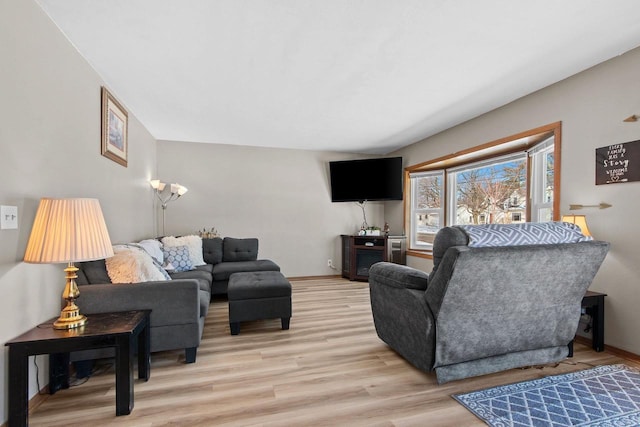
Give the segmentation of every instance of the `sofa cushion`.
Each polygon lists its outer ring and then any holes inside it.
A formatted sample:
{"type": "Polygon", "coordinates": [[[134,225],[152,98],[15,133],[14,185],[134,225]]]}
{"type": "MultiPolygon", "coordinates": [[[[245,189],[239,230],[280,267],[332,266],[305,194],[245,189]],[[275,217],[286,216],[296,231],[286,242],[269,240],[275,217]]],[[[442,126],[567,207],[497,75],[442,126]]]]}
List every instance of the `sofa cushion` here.
{"type": "Polygon", "coordinates": [[[155,260],[143,249],[139,247],[131,245],[113,245],[114,256],[110,257],[105,260],[106,269],[112,283],[137,283],[151,281],[159,281],[170,280],[169,276],[155,260]]]}
{"type": "Polygon", "coordinates": [[[191,235],[178,237],[170,236],[162,237],[162,243],[164,247],[188,246],[187,247],[189,251],[189,255],[192,266],[197,266],[206,264],[203,258],[203,244],[201,236],[191,235]]]}
{"type": "Polygon", "coordinates": [[[222,262],[223,256],[223,242],[222,238],[217,237],[215,238],[206,238],[202,239],[203,247],[203,257],[204,261],[208,264],[214,265],[222,262]]]}
{"type": "Polygon", "coordinates": [[[209,273],[209,275],[211,275],[213,271],[213,265],[209,264],[207,264],[200,266],[196,266],[195,269],[209,273]]]}
{"type": "Polygon", "coordinates": [[[80,267],[83,272],[88,284],[107,284],[112,283],[110,278],[107,272],[105,261],[104,259],[100,260],[90,261],[80,263],[80,267]]]}
{"type": "Polygon", "coordinates": [[[165,280],[171,280],[168,274],[156,260],[137,244],[131,243],[132,244],[113,245],[114,256],[106,259],[105,264],[107,271],[112,283],[130,283],[153,282],[165,280]]]}
{"type": "Polygon", "coordinates": [[[77,276],[75,281],[77,285],[87,285],[89,284],[88,280],[81,267],[82,266],[77,265],[75,266],[79,268],[76,274],[77,276]]]}
{"type": "Polygon", "coordinates": [[[280,271],[280,267],[271,260],[257,260],[253,261],[224,262],[217,264],[213,267],[213,275],[214,281],[227,281],[232,274],[238,272],[272,271],[280,271]]]}
{"type": "Polygon", "coordinates": [[[165,262],[172,265],[175,272],[178,272],[192,270],[194,267],[192,263],[191,259],[189,255],[189,250],[187,246],[164,246],[163,251],[165,262]]]}
{"type": "Polygon", "coordinates": [[[136,244],[143,249],[161,265],[164,263],[164,258],[162,250],[162,244],[159,240],[155,239],[144,239],[136,244]]]}
{"type": "Polygon", "coordinates": [[[223,241],[223,262],[253,261],[257,260],[258,252],[258,238],[244,238],[240,239],[236,238],[225,237],[223,241]]]}
{"type": "Polygon", "coordinates": [[[211,287],[212,277],[211,273],[204,270],[196,269],[192,269],[194,270],[179,272],[174,272],[170,273],[171,279],[192,279],[197,280],[199,285],[199,289],[209,292],[211,291],[211,287]]]}

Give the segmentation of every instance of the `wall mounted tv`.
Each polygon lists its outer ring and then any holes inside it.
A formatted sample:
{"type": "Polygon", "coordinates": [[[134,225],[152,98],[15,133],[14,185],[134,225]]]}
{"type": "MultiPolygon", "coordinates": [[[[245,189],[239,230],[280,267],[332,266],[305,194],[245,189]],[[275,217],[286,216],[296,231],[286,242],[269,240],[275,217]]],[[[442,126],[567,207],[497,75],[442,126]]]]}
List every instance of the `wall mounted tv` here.
{"type": "Polygon", "coordinates": [[[330,162],[330,171],[331,193],[332,202],[343,202],[352,201],[359,202],[370,201],[403,200],[403,176],[402,157],[391,157],[330,162]]]}

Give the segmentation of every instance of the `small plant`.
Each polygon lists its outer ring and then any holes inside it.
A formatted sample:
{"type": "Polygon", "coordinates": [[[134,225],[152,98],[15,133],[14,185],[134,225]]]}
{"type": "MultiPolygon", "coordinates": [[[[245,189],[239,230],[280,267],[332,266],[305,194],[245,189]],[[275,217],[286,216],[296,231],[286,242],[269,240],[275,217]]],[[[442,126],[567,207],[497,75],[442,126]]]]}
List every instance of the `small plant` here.
{"type": "Polygon", "coordinates": [[[381,231],[380,227],[374,226],[369,226],[365,229],[364,234],[374,236],[380,235],[381,231]]]}
{"type": "Polygon", "coordinates": [[[202,238],[212,238],[219,237],[219,233],[213,226],[208,232],[204,227],[200,232],[199,230],[198,235],[202,238]]]}

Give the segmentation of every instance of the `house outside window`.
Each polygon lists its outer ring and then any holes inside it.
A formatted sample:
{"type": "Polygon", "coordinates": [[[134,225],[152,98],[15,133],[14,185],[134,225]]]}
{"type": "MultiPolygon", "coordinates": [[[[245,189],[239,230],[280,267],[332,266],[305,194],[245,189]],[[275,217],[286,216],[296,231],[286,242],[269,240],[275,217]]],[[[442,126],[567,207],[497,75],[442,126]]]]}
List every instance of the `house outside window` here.
{"type": "Polygon", "coordinates": [[[504,157],[500,157],[447,170],[447,181],[449,193],[448,203],[450,207],[448,211],[451,216],[447,224],[456,225],[492,223],[511,223],[511,207],[523,209],[527,206],[520,206],[520,199],[526,205],[526,180],[526,168],[527,160],[526,153],[518,153],[504,157]]]}
{"type": "Polygon", "coordinates": [[[492,143],[484,144],[457,156],[453,155],[427,162],[408,168],[410,194],[406,201],[407,207],[406,227],[410,232],[409,250],[430,253],[435,235],[440,228],[450,225],[552,221],[559,218],[556,175],[556,170],[559,166],[557,156],[560,151],[560,124],[559,122],[492,143]]]}

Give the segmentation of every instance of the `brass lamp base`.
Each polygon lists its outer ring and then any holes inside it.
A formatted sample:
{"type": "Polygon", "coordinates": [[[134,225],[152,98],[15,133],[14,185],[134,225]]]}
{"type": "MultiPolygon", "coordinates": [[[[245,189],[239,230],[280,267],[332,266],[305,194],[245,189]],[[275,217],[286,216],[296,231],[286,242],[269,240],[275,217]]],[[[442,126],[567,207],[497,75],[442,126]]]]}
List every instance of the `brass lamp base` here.
{"type": "Polygon", "coordinates": [[[68,302],[67,306],[62,310],[60,316],[54,323],[52,328],[61,330],[77,328],[83,326],[86,322],[86,317],[80,314],[79,309],[73,302],[68,302]]]}
{"type": "Polygon", "coordinates": [[[79,291],[75,280],[77,277],[78,268],[73,265],[73,263],[69,263],[68,267],[64,270],[66,274],[66,285],[63,293],[63,297],[67,302],[67,304],[61,312],[60,316],[54,323],[52,328],[63,330],[77,328],[83,326],[86,322],[86,317],[80,314],[78,306],[75,304],[75,300],[79,295],[79,291]]]}

